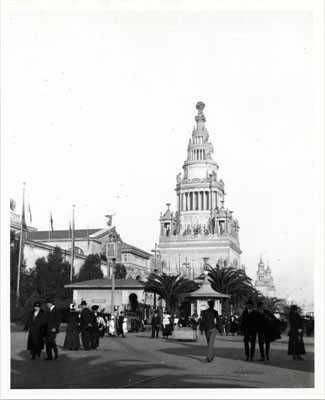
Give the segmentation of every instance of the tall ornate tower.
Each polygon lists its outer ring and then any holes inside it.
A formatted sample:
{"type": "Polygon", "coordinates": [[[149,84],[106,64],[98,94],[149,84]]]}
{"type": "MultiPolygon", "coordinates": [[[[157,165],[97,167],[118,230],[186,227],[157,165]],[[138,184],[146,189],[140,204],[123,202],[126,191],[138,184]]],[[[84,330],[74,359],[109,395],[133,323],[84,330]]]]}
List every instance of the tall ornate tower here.
{"type": "Polygon", "coordinates": [[[267,267],[265,270],[265,265],[262,260],[262,256],[260,257],[260,261],[258,264],[258,268],[256,276],[255,287],[257,290],[261,292],[264,296],[269,297],[275,297],[275,288],[273,284],[273,279],[269,265],[269,263],[267,263],[267,267]]]}
{"type": "Polygon", "coordinates": [[[161,227],[160,231],[159,248],[165,272],[178,273],[192,278],[202,273],[203,263],[203,258],[208,258],[210,265],[234,266],[239,269],[240,264],[239,225],[237,219],[233,219],[233,212],[225,208],[225,195],[224,182],[218,178],[218,164],[212,157],[214,150],[212,145],[209,141],[209,134],[205,126],[206,119],[203,112],[205,105],[199,101],[196,106],[198,113],[195,117],[196,125],[193,130],[187,149],[187,158],[183,165],[183,177],[181,172],[176,176],[176,212],[174,213],[168,208],[164,215],[161,215],[160,221],[161,227]]]}

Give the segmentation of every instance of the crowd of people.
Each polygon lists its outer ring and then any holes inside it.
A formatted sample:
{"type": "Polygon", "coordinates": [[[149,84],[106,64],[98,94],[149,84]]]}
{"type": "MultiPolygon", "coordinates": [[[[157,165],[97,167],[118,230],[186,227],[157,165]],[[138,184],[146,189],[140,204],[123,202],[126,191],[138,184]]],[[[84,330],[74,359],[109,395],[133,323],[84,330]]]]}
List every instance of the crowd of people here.
{"type": "MultiPolygon", "coordinates": [[[[250,299],[246,304],[246,307],[238,321],[238,331],[243,334],[244,346],[246,361],[254,361],[256,340],[258,338],[258,343],[260,355],[259,361],[263,362],[270,360],[270,347],[271,343],[278,339],[281,339],[281,323],[269,310],[265,309],[262,301],[256,301],[256,308],[250,299]]],[[[288,318],[290,327],[288,334],[289,338],[288,345],[288,355],[292,355],[293,360],[304,360],[301,356],[305,354],[305,350],[303,338],[303,318],[299,315],[297,306],[292,304],[288,318]]],[[[208,300],[209,308],[202,313],[200,328],[205,331],[208,346],[206,362],[210,363],[213,359],[214,354],[213,349],[215,338],[220,325],[218,312],[214,308],[215,300],[208,300]]]]}
{"type": "MultiPolygon", "coordinates": [[[[65,315],[66,326],[66,330],[63,348],[67,350],[77,350],[82,349],[86,351],[99,348],[100,340],[105,336],[125,338],[128,331],[128,321],[123,311],[114,315],[103,313],[98,311],[99,305],[88,306],[84,299],[78,307],[74,304],[71,304],[68,311],[65,315]]],[[[28,316],[24,329],[25,332],[29,331],[27,342],[27,348],[30,352],[32,361],[40,357],[45,344],[47,357],[43,359],[46,361],[58,359],[58,349],[56,343],[56,336],[59,332],[61,321],[61,312],[55,307],[53,299],[47,299],[45,303],[47,309],[46,313],[41,307],[41,303],[37,301],[33,305],[33,309],[28,316]]],[[[136,332],[144,329],[144,322],[133,316],[130,321],[131,325],[131,331],[136,332]]]]}
{"type": "MultiPolygon", "coordinates": [[[[255,308],[252,301],[247,301],[245,309],[241,315],[219,316],[214,307],[214,300],[208,300],[209,308],[201,313],[200,318],[196,313],[187,318],[172,315],[167,311],[155,309],[148,322],[151,326],[151,338],[158,338],[160,330],[165,340],[179,327],[189,327],[206,335],[208,347],[206,362],[211,362],[214,356],[213,351],[214,341],[217,334],[243,335],[245,355],[247,361],[254,361],[256,340],[258,342],[260,357],[259,361],[270,360],[270,344],[274,341],[281,338],[280,334],[286,329],[285,321],[277,319],[270,311],[264,308],[263,302],[257,301],[255,308]]],[[[129,322],[123,311],[112,315],[98,311],[99,305],[88,306],[84,299],[79,306],[72,303],[65,317],[67,323],[63,348],[69,350],[77,350],[82,349],[86,351],[99,348],[100,340],[104,336],[125,338],[128,331],[137,332],[145,330],[144,320],[136,316],[132,316],[129,322]]],[[[39,358],[45,344],[46,354],[45,361],[58,359],[58,349],[56,343],[56,336],[59,332],[61,317],[59,310],[55,307],[54,300],[50,298],[46,300],[47,312],[42,309],[40,302],[35,302],[32,311],[29,315],[24,330],[29,332],[27,343],[27,348],[30,352],[32,360],[39,358]]],[[[313,330],[313,320],[309,318],[304,318],[299,315],[297,306],[293,305],[288,316],[289,332],[288,355],[292,355],[294,360],[301,360],[305,352],[303,337],[303,332],[310,336],[313,330]]]]}

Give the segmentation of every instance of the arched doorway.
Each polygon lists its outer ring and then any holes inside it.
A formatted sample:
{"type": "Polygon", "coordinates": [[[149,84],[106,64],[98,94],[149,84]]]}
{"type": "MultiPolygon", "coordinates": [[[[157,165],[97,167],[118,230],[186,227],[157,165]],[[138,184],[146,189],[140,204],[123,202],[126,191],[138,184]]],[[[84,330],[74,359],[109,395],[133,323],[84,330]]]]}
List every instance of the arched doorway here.
{"type": "Polygon", "coordinates": [[[139,307],[138,302],[137,295],[135,293],[131,293],[129,296],[129,300],[131,307],[131,311],[137,311],[139,307]]]}

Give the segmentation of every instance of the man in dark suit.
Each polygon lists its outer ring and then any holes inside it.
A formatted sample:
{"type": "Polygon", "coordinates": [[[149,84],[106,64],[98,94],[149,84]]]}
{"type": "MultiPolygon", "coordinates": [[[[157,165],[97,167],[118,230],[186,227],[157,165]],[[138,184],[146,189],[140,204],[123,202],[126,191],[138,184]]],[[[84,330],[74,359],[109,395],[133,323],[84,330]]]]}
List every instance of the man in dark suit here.
{"type": "Polygon", "coordinates": [[[84,351],[85,350],[90,350],[91,344],[91,336],[92,320],[92,316],[91,312],[87,306],[87,302],[84,300],[82,300],[81,304],[78,306],[82,309],[80,317],[80,321],[81,337],[84,351]]]}
{"type": "Polygon", "coordinates": [[[117,326],[117,336],[119,337],[121,334],[123,339],[124,338],[126,337],[124,333],[123,332],[123,327],[124,315],[124,311],[121,311],[119,317],[118,315],[117,326]]]}
{"type": "Polygon", "coordinates": [[[209,308],[203,311],[201,315],[202,315],[202,325],[205,332],[207,342],[208,346],[207,353],[206,362],[209,363],[213,360],[214,356],[214,343],[217,332],[217,328],[219,320],[218,312],[214,308],[216,302],[212,299],[208,301],[209,308]]]}
{"type": "Polygon", "coordinates": [[[99,306],[97,305],[93,305],[91,308],[91,316],[92,320],[91,322],[92,326],[90,331],[91,341],[91,348],[96,349],[99,345],[99,328],[97,320],[98,316],[98,310],[99,306]]]}
{"type": "Polygon", "coordinates": [[[279,334],[275,335],[275,330],[277,325],[277,321],[275,316],[268,310],[264,309],[264,305],[262,301],[258,300],[256,304],[258,309],[257,312],[257,332],[259,345],[260,355],[261,357],[259,361],[265,361],[265,355],[267,360],[269,360],[269,355],[270,345],[271,341],[281,338],[279,334]]]}
{"type": "Polygon", "coordinates": [[[253,361],[255,352],[256,335],[257,329],[257,314],[253,307],[253,302],[249,299],[246,304],[246,308],[242,314],[241,329],[243,333],[244,337],[244,343],[245,349],[246,361],[253,361]]]}
{"type": "Polygon", "coordinates": [[[162,324],[160,317],[158,313],[158,310],[155,310],[152,319],[151,323],[152,327],[152,333],[151,337],[154,338],[156,337],[157,339],[159,336],[159,331],[160,327],[162,324]]]}
{"type": "Polygon", "coordinates": [[[45,339],[47,358],[43,359],[46,361],[53,360],[52,348],[54,353],[54,359],[56,360],[58,357],[58,351],[56,343],[56,336],[59,332],[59,328],[61,321],[61,316],[59,310],[55,307],[53,299],[49,298],[46,301],[48,309],[46,316],[46,320],[45,339]]]}

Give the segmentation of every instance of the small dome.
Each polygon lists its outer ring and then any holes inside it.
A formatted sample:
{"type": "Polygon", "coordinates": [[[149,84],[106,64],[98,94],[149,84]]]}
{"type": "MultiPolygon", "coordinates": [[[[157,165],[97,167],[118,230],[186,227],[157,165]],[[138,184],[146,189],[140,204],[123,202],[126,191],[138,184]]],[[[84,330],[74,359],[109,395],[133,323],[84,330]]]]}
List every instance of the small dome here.
{"type": "Polygon", "coordinates": [[[217,215],[218,218],[226,218],[227,216],[226,210],[222,207],[218,212],[217,215]]]}
{"type": "Polygon", "coordinates": [[[164,220],[170,220],[174,217],[173,216],[172,212],[168,209],[162,217],[161,219],[164,220]]]}

